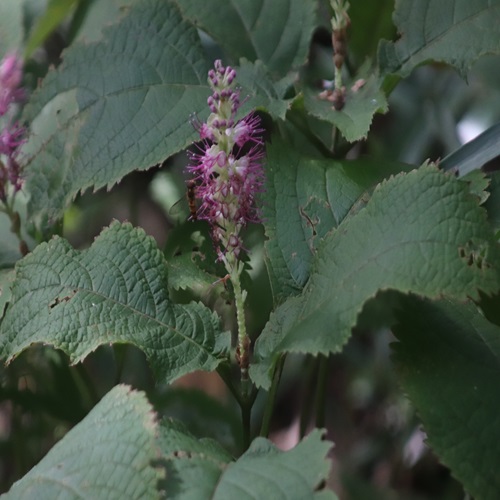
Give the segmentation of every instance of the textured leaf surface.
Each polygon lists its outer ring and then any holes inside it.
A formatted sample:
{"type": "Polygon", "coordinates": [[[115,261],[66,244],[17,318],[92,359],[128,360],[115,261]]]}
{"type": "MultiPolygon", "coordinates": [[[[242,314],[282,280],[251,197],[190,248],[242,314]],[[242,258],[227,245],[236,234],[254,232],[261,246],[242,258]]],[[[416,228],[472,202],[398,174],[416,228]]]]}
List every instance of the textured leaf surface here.
{"type": "Polygon", "coordinates": [[[440,172],[434,166],[426,166],[406,174],[401,174],[383,183],[376,189],[366,207],[325,238],[316,255],[310,280],[301,297],[282,307],[288,309],[286,316],[278,309],[256,344],[255,354],[258,364],[251,367],[250,374],[262,381],[263,373],[268,374],[277,352],[288,351],[308,352],[313,354],[339,351],[348,339],[365,302],[375,296],[378,291],[390,289],[406,293],[410,292],[431,298],[446,297],[459,299],[478,298],[478,288],[489,294],[499,289],[500,283],[500,258],[491,229],[486,220],[486,212],[479,208],[477,198],[469,194],[466,184],[440,172]]]}
{"type": "Polygon", "coordinates": [[[398,316],[398,325],[394,330],[400,342],[394,344],[395,360],[401,376],[403,387],[415,405],[422,420],[430,444],[441,460],[463,484],[466,490],[475,498],[487,500],[497,500],[500,489],[500,479],[497,465],[500,461],[500,400],[498,396],[498,381],[500,377],[500,328],[489,323],[472,304],[467,305],[443,301],[437,304],[407,299],[405,307],[398,316]]]}
{"type": "Polygon", "coordinates": [[[15,281],[12,292],[12,301],[0,326],[0,347],[2,356],[11,359],[34,342],[47,343],[65,351],[73,362],[78,362],[100,345],[116,342],[132,343],[144,351],[158,377],[164,381],[170,381],[186,373],[197,370],[214,370],[222,359],[229,340],[220,330],[217,317],[201,304],[175,305],[168,298],[166,263],[152,238],[128,224],[113,223],[108,229],[104,230],[89,249],[81,252],[75,251],[64,239],[56,238],[39,246],[17,265],[15,281]]]}
{"type": "Polygon", "coordinates": [[[373,75],[368,78],[363,86],[354,93],[351,88],[347,90],[344,107],[339,111],[335,110],[331,102],[327,100],[323,100],[318,97],[319,92],[314,93],[310,90],[306,91],[305,96],[305,106],[310,113],[314,116],[335,125],[346,139],[347,141],[352,142],[366,138],[370,128],[374,114],[378,112],[385,113],[388,109],[387,101],[384,94],[380,88],[376,77],[373,75]]]}
{"type": "Polygon", "coordinates": [[[285,75],[289,70],[305,63],[308,53],[309,45],[315,25],[316,2],[312,0],[198,0],[188,1],[176,0],[184,15],[215,39],[237,61],[243,57],[251,61],[261,60],[274,73],[285,75]]]}
{"type": "Polygon", "coordinates": [[[476,0],[472,1],[450,0],[421,0],[416,2],[406,1],[397,2],[393,20],[401,37],[394,43],[384,41],[380,44],[379,55],[379,63],[382,74],[397,74],[405,78],[416,66],[429,61],[438,61],[453,65],[464,76],[474,61],[483,54],[500,54],[500,39],[497,34],[500,23],[500,0],[476,0]]]}
{"type": "Polygon", "coordinates": [[[124,386],[117,386],[104,397],[81,423],[76,426],[58,443],[49,452],[42,461],[12,487],[2,498],[15,500],[39,498],[48,499],[64,498],[70,500],[92,499],[99,500],[134,498],[154,499],[160,498],[156,488],[159,474],[150,464],[158,455],[155,439],[157,427],[152,409],[142,393],[134,392],[124,386]]]}
{"type": "Polygon", "coordinates": [[[57,217],[77,193],[90,187],[111,186],[132,170],[149,168],[185,147],[196,135],[188,117],[193,113],[204,115],[209,92],[206,80],[209,67],[195,29],[182,19],[172,2],[156,0],[137,1],[121,22],[106,29],[102,41],[89,44],[77,43],[65,52],[63,64],[47,76],[41,89],[35,93],[25,113],[25,119],[32,123],[32,135],[23,152],[31,158],[27,186],[31,194],[31,213],[57,217]]]}
{"type": "Polygon", "coordinates": [[[292,450],[283,452],[266,439],[260,438],[255,439],[248,450],[236,461],[232,461],[230,456],[214,441],[206,439],[198,440],[187,432],[180,424],[171,421],[163,423],[161,436],[162,450],[165,456],[167,471],[165,485],[167,498],[197,500],[201,498],[210,498],[214,500],[222,500],[267,498],[288,499],[308,498],[335,499],[334,493],[326,490],[316,491],[322,482],[327,479],[330,469],[330,461],[325,458],[332,444],[322,440],[323,432],[316,429],[292,450]]]}
{"type": "Polygon", "coordinates": [[[266,248],[270,273],[273,278],[273,293],[278,301],[290,295],[299,293],[308,280],[314,256],[319,244],[326,234],[338,225],[349,214],[366,204],[368,197],[367,191],[380,181],[409,167],[402,164],[387,162],[383,163],[363,160],[349,161],[317,160],[309,157],[274,138],[272,144],[267,147],[266,174],[266,189],[263,206],[267,239],[266,248]]]}

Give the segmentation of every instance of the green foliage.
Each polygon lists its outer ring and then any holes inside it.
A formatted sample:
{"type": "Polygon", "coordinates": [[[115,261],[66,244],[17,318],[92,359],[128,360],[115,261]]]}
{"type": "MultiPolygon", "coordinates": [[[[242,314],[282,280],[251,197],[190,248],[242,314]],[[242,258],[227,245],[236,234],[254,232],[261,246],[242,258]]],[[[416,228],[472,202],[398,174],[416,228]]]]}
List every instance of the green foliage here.
{"type": "Polygon", "coordinates": [[[76,43],[67,52],[62,66],[48,74],[41,89],[35,93],[23,117],[31,122],[33,133],[25,149],[30,158],[27,185],[32,195],[30,209],[32,216],[59,217],[68,204],[79,192],[91,187],[111,186],[132,170],[149,168],[184,148],[195,138],[195,132],[189,121],[189,114],[196,113],[205,116],[206,99],[209,93],[205,78],[209,67],[195,29],[183,19],[171,3],[151,0],[135,3],[121,22],[106,29],[103,40],[92,44],[76,43]]]}
{"type": "Polygon", "coordinates": [[[300,298],[294,298],[278,308],[256,343],[256,356],[259,361],[250,371],[255,382],[262,383],[262,372],[270,373],[277,354],[284,351],[305,352],[313,354],[339,352],[348,339],[364,304],[381,290],[395,290],[405,293],[411,292],[431,298],[448,297],[463,300],[469,297],[479,299],[478,290],[491,294],[500,288],[500,255],[484,212],[468,191],[467,186],[450,175],[443,174],[433,166],[424,166],[407,174],[401,174],[380,184],[364,210],[348,219],[324,239],[315,255],[310,279],[300,298]]]}
{"type": "Polygon", "coordinates": [[[310,39],[315,26],[315,10],[317,2],[313,0],[266,0],[258,2],[251,0],[225,0],[223,8],[219,0],[196,0],[188,2],[176,0],[184,15],[212,37],[226,49],[235,63],[242,57],[252,61],[260,60],[275,74],[284,76],[291,70],[303,65],[308,54],[310,39]],[[221,6],[224,10],[224,22],[221,22],[221,6]]]}
{"type": "MultiPolygon", "coordinates": [[[[375,330],[389,325],[397,336],[393,357],[402,388],[415,405],[433,451],[474,498],[497,499],[500,484],[495,472],[500,467],[497,381],[499,372],[500,339],[498,305],[500,290],[500,176],[489,173],[499,153],[499,126],[490,115],[489,129],[459,148],[456,124],[466,116],[472,94],[449,93],[453,81],[441,63],[452,66],[462,77],[483,54],[499,54],[500,0],[353,1],[347,33],[331,33],[331,3],[314,0],[51,0],[0,1],[0,50],[27,54],[24,85],[34,88],[26,103],[2,121],[29,123],[30,133],[19,154],[25,180],[22,191],[0,202],[0,355],[5,361],[0,389],[2,418],[11,418],[7,439],[31,458],[13,457],[18,479],[58,439],[51,451],[6,494],[5,498],[233,498],[333,499],[328,442],[317,428],[289,451],[280,451],[268,438],[254,436],[257,427],[268,437],[275,406],[293,422],[300,420],[302,438],[315,411],[316,425],[343,435],[341,418],[323,418],[329,397],[323,389],[341,390],[343,362],[336,358],[335,380],[329,385],[327,355],[342,351],[357,325],[363,332],[363,343],[376,342],[375,330]],[[217,58],[235,68],[242,106],[236,119],[256,110],[266,148],[266,188],[261,200],[266,242],[259,241],[263,228],[246,233],[241,294],[213,247],[206,221],[175,222],[175,228],[159,217],[148,196],[153,174],[144,172],[158,165],[157,196],[185,182],[186,148],[199,138],[199,125],[209,116],[207,72],[217,58]],[[169,385],[189,373],[220,398],[187,388],[169,385]],[[98,204],[109,196],[83,192],[113,187],[119,203],[98,204]],[[333,82],[346,87],[342,103],[328,101],[333,82]],[[283,408],[278,384],[288,385],[295,402],[283,408]],[[305,371],[283,359],[288,352],[305,356],[305,371]],[[121,385],[108,389],[126,379],[147,392],[149,399],[121,385]],[[101,232],[101,221],[118,215],[134,223],[113,222],[101,232]],[[68,234],[65,211],[72,206],[74,234],[68,234]],[[298,386],[306,393],[297,416],[298,386]],[[426,63],[434,64],[425,74],[413,70],[426,63]],[[248,338],[251,348],[242,351],[241,337],[248,338]],[[248,356],[251,382],[243,376],[248,356]],[[271,287],[274,310],[266,303],[271,287]],[[418,167],[401,162],[415,157],[418,167]],[[405,111],[385,115],[389,108],[405,111]],[[334,58],[332,35],[338,50],[334,58]]],[[[334,402],[358,398],[357,414],[379,415],[367,400],[382,392],[376,379],[372,388],[352,384],[334,402]]],[[[368,449],[341,437],[336,458],[343,464],[333,474],[351,476],[346,448],[368,449]]],[[[403,468],[396,458],[377,464],[370,458],[358,469],[367,471],[403,468]]],[[[344,491],[378,491],[364,472],[359,486],[344,491]]],[[[0,189],[7,183],[5,152],[1,152],[0,189]]],[[[192,146],[197,153],[210,143],[192,146]]]]}
{"type": "Polygon", "coordinates": [[[100,345],[112,342],[135,344],[145,352],[159,380],[170,382],[184,374],[197,370],[214,370],[225,357],[229,340],[228,335],[221,332],[218,318],[201,304],[176,305],[168,298],[166,262],[152,239],[128,224],[114,223],[102,232],[90,249],[80,252],[73,250],[65,240],[57,237],[39,246],[16,266],[16,280],[13,287],[11,301],[0,327],[0,343],[2,356],[11,359],[35,342],[42,342],[60,348],[69,355],[72,362],[79,362],[100,345]]]}
{"type": "Polygon", "coordinates": [[[500,481],[494,465],[500,463],[500,451],[495,444],[500,438],[498,419],[500,408],[497,381],[500,374],[500,329],[488,322],[473,304],[463,304],[451,301],[433,303],[407,298],[402,302],[402,306],[397,315],[397,326],[393,329],[400,341],[394,345],[395,359],[404,389],[416,406],[423,423],[430,444],[474,498],[495,500],[500,490],[500,481]]]}
{"type": "Polygon", "coordinates": [[[155,443],[158,424],[155,421],[153,410],[142,393],[134,392],[124,386],[118,386],[108,393],[80,424],[67,434],[63,440],[53,447],[46,457],[21,480],[17,482],[3,498],[17,500],[35,498],[56,498],[77,499],[105,498],[112,499],[135,498],[154,499],[159,497],[156,484],[161,477],[160,472],[152,466],[152,462],[159,455],[155,443]]]}
{"type": "Polygon", "coordinates": [[[453,65],[464,77],[472,64],[483,54],[500,54],[500,41],[498,37],[498,25],[500,18],[500,2],[496,0],[476,0],[472,2],[463,2],[455,0],[422,0],[418,2],[402,1],[397,3],[393,18],[401,38],[394,43],[383,41],[379,48],[379,64],[383,75],[396,74],[402,77],[408,76],[415,67],[424,63],[436,61],[453,65]]]}
{"type": "Polygon", "coordinates": [[[165,487],[168,498],[179,499],[192,499],[211,498],[219,500],[263,498],[272,498],[295,499],[301,498],[336,499],[332,492],[324,490],[321,484],[325,481],[330,469],[330,463],[325,457],[332,444],[322,439],[322,431],[315,430],[293,449],[287,452],[282,452],[266,439],[256,438],[249,449],[235,462],[212,440],[198,440],[175,422],[167,422],[162,426],[161,447],[165,457],[167,478],[165,487]],[[168,482],[170,477],[178,480],[168,482]]]}

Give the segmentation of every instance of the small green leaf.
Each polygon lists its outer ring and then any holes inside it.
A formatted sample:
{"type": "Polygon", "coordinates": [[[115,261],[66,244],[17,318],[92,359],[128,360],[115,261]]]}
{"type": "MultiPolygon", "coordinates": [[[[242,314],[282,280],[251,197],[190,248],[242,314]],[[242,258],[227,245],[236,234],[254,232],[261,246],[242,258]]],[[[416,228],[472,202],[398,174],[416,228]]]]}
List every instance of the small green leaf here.
{"type": "Polygon", "coordinates": [[[500,54],[500,39],[497,34],[500,21],[500,0],[477,0],[466,2],[459,0],[422,0],[417,2],[406,1],[397,2],[393,18],[401,37],[394,43],[383,40],[379,47],[379,65],[383,75],[396,74],[404,78],[418,65],[431,61],[438,61],[453,65],[464,77],[472,64],[481,56],[487,54],[500,54]]]}
{"type": "Polygon", "coordinates": [[[229,500],[237,498],[243,500],[260,498],[301,499],[313,499],[317,498],[333,500],[337,498],[332,491],[325,490],[320,486],[328,477],[331,465],[326,456],[333,444],[323,440],[323,431],[315,429],[291,451],[283,452],[266,439],[262,438],[255,439],[248,450],[234,463],[227,467],[220,479],[212,500],[229,500]]]}
{"type": "Polygon", "coordinates": [[[147,169],[186,147],[197,135],[189,120],[190,114],[197,113],[202,117],[209,112],[206,103],[209,92],[207,81],[208,63],[195,28],[183,20],[173,2],[157,0],[142,0],[134,3],[125,17],[105,30],[102,41],[88,44],[81,42],[73,44],[65,53],[62,65],[48,74],[40,90],[34,93],[23,118],[31,123],[32,134],[22,153],[31,159],[26,167],[28,190],[31,194],[30,211],[33,217],[59,218],[66,206],[79,192],[91,187],[111,186],[132,170],[147,169]]]}
{"type": "Polygon", "coordinates": [[[161,498],[156,488],[161,475],[150,463],[158,457],[158,450],[155,442],[158,425],[155,421],[155,416],[143,393],[136,392],[125,386],[117,386],[108,393],[95,407],[82,422],[77,425],[58,443],[49,452],[33,469],[20,480],[14,484],[10,491],[2,497],[6,500],[52,499],[61,498],[72,500],[91,499],[100,500],[133,498],[154,499],[161,498]]]}
{"type": "Polygon", "coordinates": [[[418,410],[428,437],[428,442],[441,460],[474,498],[486,500],[497,500],[500,489],[500,480],[496,464],[500,463],[500,428],[498,421],[500,410],[500,401],[498,397],[498,381],[500,377],[500,328],[488,322],[473,304],[466,304],[444,301],[434,304],[408,297],[404,302],[404,308],[398,313],[398,323],[394,331],[400,341],[394,345],[395,359],[404,389],[418,410]]]}
{"type": "Polygon", "coordinates": [[[266,189],[263,202],[263,212],[267,237],[266,248],[268,268],[273,279],[273,292],[277,303],[288,296],[299,293],[307,281],[315,253],[322,239],[348,215],[360,209],[367,201],[369,197],[367,191],[383,179],[409,168],[404,164],[388,162],[377,162],[364,160],[348,161],[320,160],[312,159],[275,137],[267,148],[266,171],[266,189]]]}
{"type": "Polygon", "coordinates": [[[378,112],[383,113],[387,112],[388,108],[387,102],[384,94],[380,88],[378,80],[375,75],[371,75],[365,81],[362,87],[358,90],[347,89],[345,99],[345,103],[342,109],[338,111],[334,108],[331,102],[319,98],[320,91],[315,92],[311,89],[305,91],[305,106],[309,113],[316,117],[333,124],[338,128],[347,141],[352,142],[366,138],[370,128],[374,114],[378,112]]]}
{"type": "Polygon", "coordinates": [[[274,73],[282,76],[304,64],[308,55],[310,41],[315,27],[315,13],[317,2],[313,0],[264,0],[257,2],[253,0],[193,0],[188,2],[177,0],[179,6],[185,16],[216,40],[231,56],[235,62],[244,57],[254,63],[258,58],[274,73]]]}
{"type": "Polygon", "coordinates": [[[489,295],[500,288],[500,255],[484,210],[478,206],[478,199],[470,195],[467,185],[448,174],[444,174],[433,166],[424,166],[407,174],[401,174],[379,185],[365,208],[339,226],[337,230],[326,237],[316,254],[310,279],[300,299],[280,307],[292,309],[285,328],[279,328],[284,315],[278,310],[256,343],[255,357],[259,364],[252,370],[269,374],[277,354],[284,351],[305,352],[312,354],[338,352],[348,339],[364,304],[381,290],[394,290],[406,293],[410,292],[430,298],[446,297],[463,300],[469,297],[479,299],[478,289],[489,295]],[[261,352],[261,345],[265,347],[265,352],[261,352]]]}
{"type": "Polygon", "coordinates": [[[129,224],[113,223],[108,229],[104,230],[89,249],[80,252],[73,250],[66,241],[57,237],[41,245],[17,264],[11,301],[0,328],[0,352],[10,360],[35,342],[48,343],[66,352],[74,363],[79,362],[100,345],[112,343],[132,343],[144,351],[159,379],[167,383],[194,370],[214,370],[224,357],[229,343],[229,335],[221,333],[218,318],[201,304],[175,305],[168,298],[166,262],[152,238],[129,224]]]}
{"type": "Polygon", "coordinates": [[[163,461],[166,471],[166,479],[162,485],[166,498],[178,500],[197,500],[207,498],[213,498],[213,493],[224,470],[232,458],[217,442],[211,439],[200,439],[189,433],[185,427],[179,422],[171,420],[164,420],[160,428],[160,437],[159,442],[163,455],[163,461]]]}
{"type": "Polygon", "coordinates": [[[252,499],[303,499],[316,498],[335,500],[335,495],[320,485],[327,479],[330,469],[330,462],[326,457],[332,443],[323,440],[323,431],[315,430],[292,450],[283,453],[265,438],[255,438],[249,449],[235,462],[215,441],[208,439],[199,440],[187,432],[182,425],[174,421],[163,421],[161,429],[160,441],[167,471],[164,489],[167,497],[172,499],[193,500],[208,498],[215,500],[252,499]]]}

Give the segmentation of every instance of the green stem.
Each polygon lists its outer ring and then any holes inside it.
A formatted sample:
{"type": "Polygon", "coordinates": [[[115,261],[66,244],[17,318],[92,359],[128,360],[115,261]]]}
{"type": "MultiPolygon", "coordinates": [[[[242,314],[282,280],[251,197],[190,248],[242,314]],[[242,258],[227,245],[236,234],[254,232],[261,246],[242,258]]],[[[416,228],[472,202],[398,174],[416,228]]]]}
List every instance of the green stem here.
{"type": "Polygon", "coordinates": [[[323,428],[325,424],[326,390],[328,371],[329,358],[323,355],[319,355],[318,370],[315,399],[316,419],[315,424],[317,428],[323,428]]]}
{"type": "Polygon", "coordinates": [[[300,416],[299,434],[301,439],[305,436],[311,418],[312,410],[314,406],[313,401],[313,391],[308,389],[315,386],[315,382],[318,366],[318,360],[311,357],[312,356],[307,356],[304,361],[304,374],[303,381],[304,379],[303,387],[305,387],[305,392],[302,403],[302,410],[300,416]]]}
{"type": "Polygon", "coordinates": [[[280,357],[275,367],[271,388],[270,388],[264,412],[260,433],[259,435],[264,437],[268,437],[270,428],[271,419],[273,412],[277,395],[277,391],[283,368],[286,357],[283,353],[280,357]]]}
{"type": "Polygon", "coordinates": [[[9,218],[11,222],[11,232],[16,236],[19,241],[19,249],[22,255],[24,256],[29,252],[28,247],[22,236],[21,231],[21,225],[20,216],[18,212],[14,208],[14,195],[10,203],[7,202],[3,204],[2,210],[9,218]]]}

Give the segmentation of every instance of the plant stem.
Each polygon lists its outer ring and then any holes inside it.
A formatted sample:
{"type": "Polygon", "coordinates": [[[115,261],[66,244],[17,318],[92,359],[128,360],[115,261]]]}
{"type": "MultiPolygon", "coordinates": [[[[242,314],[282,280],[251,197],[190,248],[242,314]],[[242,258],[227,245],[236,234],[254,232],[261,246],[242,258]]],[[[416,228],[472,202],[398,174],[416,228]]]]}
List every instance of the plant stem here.
{"type": "Polygon", "coordinates": [[[280,381],[286,355],[282,354],[276,364],[273,376],[272,384],[267,399],[259,435],[264,437],[268,437],[269,433],[270,426],[272,414],[274,409],[278,386],[280,381]]]}
{"type": "Polygon", "coordinates": [[[304,368],[303,387],[305,387],[305,392],[302,403],[302,410],[300,416],[300,436],[301,440],[305,436],[311,417],[313,406],[314,408],[313,401],[314,399],[312,390],[308,389],[315,386],[316,377],[318,366],[318,360],[311,357],[312,356],[307,356],[304,361],[304,368]]]}
{"type": "Polygon", "coordinates": [[[2,208],[2,210],[9,218],[11,222],[11,232],[16,236],[19,241],[19,250],[24,257],[29,252],[28,247],[21,234],[20,216],[18,212],[14,210],[14,197],[13,195],[11,203],[5,202],[2,208]]]}
{"type": "Polygon", "coordinates": [[[318,370],[315,399],[316,419],[315,424],[317,428],[324,428],[325,423],[326,390],[329,358],[323,355],[319,355],[318,370]]]}

